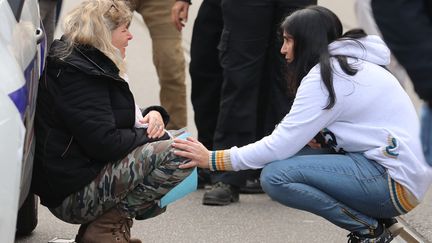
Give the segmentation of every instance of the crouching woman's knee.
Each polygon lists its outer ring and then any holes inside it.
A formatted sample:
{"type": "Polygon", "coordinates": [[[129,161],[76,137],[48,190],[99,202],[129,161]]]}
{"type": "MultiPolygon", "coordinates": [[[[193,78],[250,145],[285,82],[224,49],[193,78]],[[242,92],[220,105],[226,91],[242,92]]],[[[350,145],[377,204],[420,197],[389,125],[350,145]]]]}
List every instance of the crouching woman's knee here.
{"type": "Polygon", "coordinates": [[[266,165],[262,170],[260,179],[262,188],[271,198],[275,200],[280,194],[283,186],[295,182],[295,178],[290,173],[291,170],[286,168],[281,168],[286,166],[286,161],[276,161],[266,165]]]}
{"type": "Polygon", "coordinates": [[[276,167],[272,165],[274,163],[270,163],[263,168],[260,177],[261,185],[265,193],[268,194],[273,199],[273,195],[277,194],[278,189],[280,182],[277,175],[277,171],[276,167]]]}
{"type": "Polygon", "coordinates": [[[174,141],[170,139],[153,143],[152,144],[154,151],[153,155],[156,160],[154,164],[155,168],[151,174],[152,177],[157,180],[157,178],[162,182],[163,180],[167,184],[171,184],[172,187],[179,183],[193,172],[193,168],[187,169],[180,169],[179,165],[183,164],[189,161],[189,159],[175,155],[174,152],[174,148],[171,146],[174,141]]]}

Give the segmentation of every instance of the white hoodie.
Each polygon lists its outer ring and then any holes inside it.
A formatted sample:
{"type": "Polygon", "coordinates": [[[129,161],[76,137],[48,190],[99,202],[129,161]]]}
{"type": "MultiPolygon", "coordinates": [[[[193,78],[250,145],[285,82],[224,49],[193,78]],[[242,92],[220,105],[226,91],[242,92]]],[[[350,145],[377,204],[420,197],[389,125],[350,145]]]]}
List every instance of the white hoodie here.
{"type": "Polygon", "coordinates": [[[349,76],[342,71],[336,59],[332,58],[331,62],[334,69],[333,82],[336,95],[336,103],[332,109],[323,109],[328,103],[328,93],[321,78],[319,65],[314,66],[301,82],[290,112],[270,135],[254,143],[240,148],[234,147],[229,150],[232,170],[253,169],[261,168],[266,164],[272,161],[285,159],[294,155],[303,147],[319,132],[324,128],[332,133],[334,137],[328,135],[326,139],[335,139],[336,150],[342,149],[347,152],[363,152],[366,157],[378,162],[386,168],[393,179],[411,191],[417,199],[421,200],[432,181],[432,168],[428,166],[423,155],[420,142],[418,118],[411,100],[395,78],[387,70],[377,65],[387,65],[390,60],[390,51],[378,36],[368,36],[359,40],[365,49],[352,40],[335,41],[329,45],[330,55],[342,55],[352,57],[347,60],[358,70],[357,75],[349,76]]]}

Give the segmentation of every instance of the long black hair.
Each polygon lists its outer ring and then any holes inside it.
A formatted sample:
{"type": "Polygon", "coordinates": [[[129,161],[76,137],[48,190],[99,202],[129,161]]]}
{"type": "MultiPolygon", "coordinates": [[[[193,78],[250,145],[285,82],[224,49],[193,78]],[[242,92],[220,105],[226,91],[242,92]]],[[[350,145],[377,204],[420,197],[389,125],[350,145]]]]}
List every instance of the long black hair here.
{"type": "MultiPolygon", "coordinates": [[[[350,39],[355,40],[366,36],[365,32],[360,29],[354,29],[349,31],[342,35],[343,28],[340,20],[332,11],[320,6],[310,6],[306,8],[296,11],[285,19],[281,25],[281,29],[292,37],[294,41],[294,60],[287,66],[288,78],[288,87],[291,94],[295,94],[302,80],[310,70],[314,66],[319,63],[321,71],[321,76],[325,86],[329,92],[328,105],[323,109],[329,109],[333,107],[336,101],[335,91],[333,85],[333,71],[330,60],[331,57],[327,46],[332,42],[339,39],[350,39]]],[[[334,56],[338,61],[343,71],[350,76],[357,74],[357,70],[348,64],[346,56],[334,56]]]]}

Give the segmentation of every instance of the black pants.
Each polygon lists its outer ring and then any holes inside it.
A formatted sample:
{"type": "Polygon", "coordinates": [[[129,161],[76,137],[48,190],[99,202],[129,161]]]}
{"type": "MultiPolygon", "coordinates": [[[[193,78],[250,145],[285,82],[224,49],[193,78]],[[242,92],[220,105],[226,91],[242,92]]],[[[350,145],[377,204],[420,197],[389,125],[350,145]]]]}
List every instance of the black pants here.
{"type": "MultiPolygon", "coordinates": [[[[219,112],[220,92],[223,80],[222,75],[222,68],[219,62],[219,52],[217,48],[223,28],[223,24],[221,8],[221,0],[204,0],[201,5],[194,23],[190,53],[191,55],[190,69],[189,69],[192,82],[191,95],[191,99],[194,110],[194,118],[198,133],[198,139],[209,150],[213,150],[213,139],[219,112]]],[[[198,175],[200,180],[207,183],[211,183],[211,175],[208,170],[198,169],[198,175]]]]}
{"type": "Polygon", "coordinates": [[[200,7],[194,24],[193,31],[190,54],[191,54],[190,73],[192,82],[191,99],[194,110],[195,118],[195,122],[198,132],[198,139],[208,149],[213,149],[213,140],[217,119],[219,113],[220,93],[223,80],[222,75],[222,68],[219,62],[219,52],[217,48],[222,30],[223,26],[222,15],[220,6],[221,0],[204,0],[200,7]]]}
{"type": "Polygon", "coordinates": [[[219,149],[229,148],[234,145],[241,146],[256,141],[274,130],[274,126],[289,112],[290,97],[287,96],[286,81],[282,72],[285,61],[280,52],[282,44],[282,34],[279,30],[279,26],[284,17],[299,8],[316,3],[316,0],[222,0],[222,10],[224,26],[219,47],[221,64],[223,68],[223,75],[224,79],[221,92],[220,110],[218,118],[214,140],[214,148],[219,149]]]}
{"type": "Polygon", "coordinates": [[[432,102],[432,82],[431,78],[432,62],[432,0],[391,0],[371,0],[371,6],[375,21],[382,35],[384,40],[401,65],[405,68],[410,78],[419,97],[426,101],[432,102]]]}
{"type": "MultiPolygon", "coordinates": [[[[194,107],[199,140],[209,149],[225,149],[235,146],[241,146],[258,140],[273,131],[275,125],[288,113],[292,99],[287,96],[286,81],[282,72],[285,61],[279,51],[282,44],[282,40],[279,25],[285,16],[297,9],[317,2],[310,0],[306,1],[272,0],[265,1],[259,0],[204,0],[201,6],[194,26],[191,49],[191,59],[190,70],[192,81],[192,103],[194,107]]],[[[217,173],[213,177],[213,182],[221,181],[236,186],[242,186],[248,178],[258,178],[260,171],[250,171],[217,173]]]]}
{"type": "MultiPolygon", "coordinates": [[[[191,47],[191,54],[190,73],[192,81],[192,90],[191,95],[195,116],[195,121],[198,132],[198,139],[209,149],[213,149],[213,141],[219,113],[220,96],[223,80],[223,71],[219,61],[219,52],[218,48],[223,27],[223,23],[221,5],[221,0],[204,0],[200,8],[194,24],[191,47]]],[[[222,180],[226,183],[239,186],[243,185],[248,178],[258,178],[260,171],[224,172],[219,172],[211,173],[206,170],[199,170],[199,176],[203,181],[215,183],[222,180]]]]}
{"type": "MultiPolygon", "coordinates": [[[[276,125],[289,111],[292,98],[287,95],[287,82],[283,73],[285,61],[280,51],[283,41],[279,27],[284,18],[295,10],[311,4],[316,4],[316,0],[299,0],[295,1],[289,0],[222,0],[222,8],[224,27],[219,46],[221,64],[223,68],[223,75],[224,79],[221,92],[220,109],[214,139],[214,149],[225,149],[234,146],[241,146],[254,142],[271,133],[276,125]]],[[[243,178],[259,177],[260,171],[244,171],[240,172],[228,172],[217,175],[215,180],[238,186],[242,186],[244,182],[243,178]]]]}

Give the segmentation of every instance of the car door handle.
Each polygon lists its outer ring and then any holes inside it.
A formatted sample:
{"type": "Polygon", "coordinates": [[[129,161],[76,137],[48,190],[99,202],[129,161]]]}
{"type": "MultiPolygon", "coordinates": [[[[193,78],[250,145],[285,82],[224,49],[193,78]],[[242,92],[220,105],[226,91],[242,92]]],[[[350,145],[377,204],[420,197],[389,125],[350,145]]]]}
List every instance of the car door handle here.
{"type": "Polygon", "coordinates": [[[43,41],[44,37],[44,33],[42,29],[43,28],[37,28],[36,31],[36,43],[39,44],[43,41]]]}

